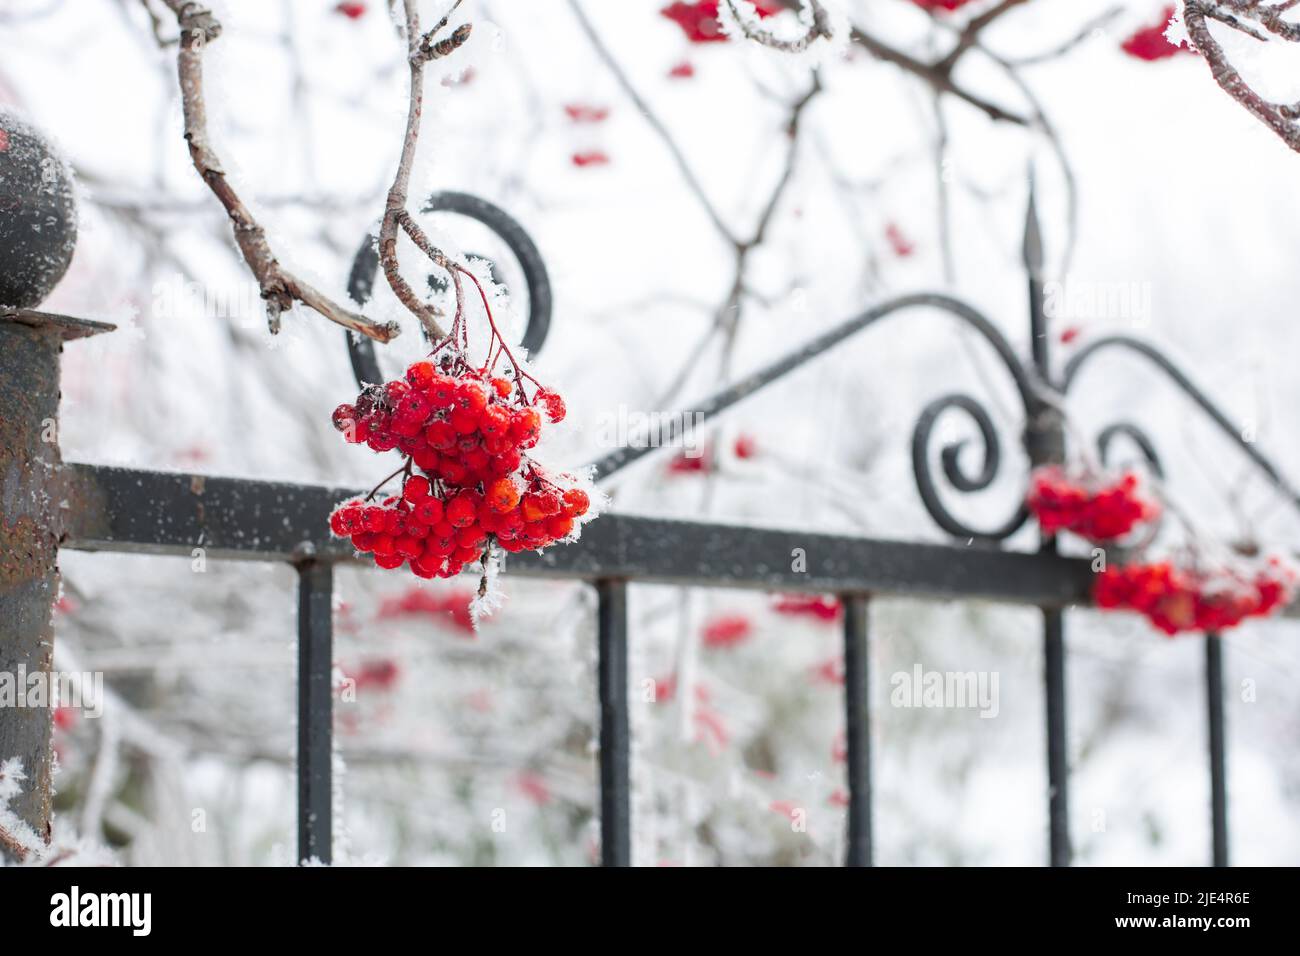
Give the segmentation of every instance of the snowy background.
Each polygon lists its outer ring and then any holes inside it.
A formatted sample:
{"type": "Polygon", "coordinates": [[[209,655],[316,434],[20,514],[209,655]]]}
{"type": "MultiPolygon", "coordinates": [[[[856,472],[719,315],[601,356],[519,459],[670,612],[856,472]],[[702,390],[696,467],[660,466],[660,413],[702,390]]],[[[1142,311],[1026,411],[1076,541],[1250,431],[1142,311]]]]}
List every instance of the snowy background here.
{"type": "MultiPolygon", "coordinates": [[[[600,424],[620,411],[678,410],[869,305],[908,290],[947,290],[987,312],[1021,352],[1028,352],[1025,277],[1019,259],[1030,167],[1037,180],[1051,277],[1082,291],[1138,287],[1151,303],[1139,316],[1079,307],[1052,327],[1057,358],[1096,334],[1137,329],[1182,363],[1291,475],[1300,475],[1300,450],[1287,409],[1298,406],[1295,247],[1300,238],[1299,158],[1219,90],[1194,54],[1145,61],[1121,50],[1123,38],[1162,19],[1162,1],[1132,0],[1066,52],[1010,73],[978,50],[955,73],[961,87],[1028,116],[1030,93],[1050,118],[1077,188],[1077,228],[1071,241],[1068,177],[1046,136],[983,114],[854,46],[828,55],[800,127],[792,176],[762,243],[748,257],[732,347],[710,331],[735,279],[735,259],[657,135],[598,56],[565,0],[466,0],[476,34],[459,55],[431,66],[415,195],[458,188],[503,204],[540,244],[557,294],[552,333],[535,367],[566,394],[571,421],[549,454],[569,466],[601,455],[600,424]],[[601,122],[574,122],[571,105],[609,109],[601,122]]],[[[66,460],[368,487],[387,469],[337,438],[328,413],[355,393],[341,330],[299,309],[272,339],[217,203],[195,176],[182,140],[173,47],[160,48],[136,0],[7,0],[0,4],[0,103],[20,107],[66,151],[81,188],[81,238],[71,271],[44,308],[119,322],[120,331],[69,346],[64,361],[62,440],[66,460]]],[[[351,568],[337,574],[337,665],[357,682],[356,699],[335,702],[340,759],[338,857],[395,864],[587,864],[597,858],[593,593],[585,586],[506,580],[508,605],[477,634],[455,613],[469,587],[351,568]]],[[[57,824],[114,847],[123,863],[290,863],[294,850],[294,574],[286,567],[63,553],[57,667],[102,671],[113,694],[102,719],[60,716],[57,824]]],[[[775,611],[773,595],[633,587],[631,682],[660,692],[634,705],[634,852],[641,865],[833,864],[843,857],[843,720],[837,621],[775,611]],[[791,831],[789,809],[807,810],[807,833],[791,831]]],[[[957,389],[982,397],[996,415],[1008,459],[994,488],[953,506],[985,524],[1003,519],[1024,487],[1016,393],[987,345],[939,314],[894,317],[738,408],[717,425],[710,472],[671,470],[669,451],[647,459],[610,483],[616,511],[943,541],[919,503],[908,456],[912,425],[926,400],[957,389]]],[[[1040,630],[1034,610],[879,599],[872,605],[877,861],[884,864],[1039,864],[1047,856],[1040,630]],[[927,668],[999,674],[1000,713],[890,707],[888,676],[927,668]]],[[[350,17],[326,0],[212,3],[226,30],[206,55],[210,119],[225,165],[287,263],[339,298],[353,252],[382,210],[407,106],[403,46],[381,1],[350,17]]],[[[1201,641],[1163,639],[1136,617],[1068,615],[1073,836],[1079,864],[1203,864],[1209,856],[1209,818],[1201,641]]],[[[669,132],[731,232],[749,234],[786,163],[788,109],[812,84],[809,63],[736,41],[693,45],[653,0],[585,0],[596,32],[669,132]]],[[[1236,864],[1300,863],[1300,651],[1294,622],[1251,624],[1227,636],[1230,823],[1236,864]]],[[[1081,434],[1128,416],[1157,436],[1175,499],[1204,535],[1295,550],[1298,516],[1174,389],[1138,361],[1111,356],[1090,367],[1069,405],[1081,434]]],[[[1105,6],[1033,0],[999,20],[983,40],[1003,60],[1031,57],[1071,41],[1105,6]]],[[[989,1],[933,18],[908,0],[843,3],[852,23],[921,59],[942,54],[958,25],[989,1]]],[[[453,215],[429,220],[461,250],[498,256],[491,239],[453,215]]],[[[420,352],[410,320],[382,360],[391,372],[420,352]]],[[[381,287],[367,314],[400,319],[400,305],[381,287]]]]}

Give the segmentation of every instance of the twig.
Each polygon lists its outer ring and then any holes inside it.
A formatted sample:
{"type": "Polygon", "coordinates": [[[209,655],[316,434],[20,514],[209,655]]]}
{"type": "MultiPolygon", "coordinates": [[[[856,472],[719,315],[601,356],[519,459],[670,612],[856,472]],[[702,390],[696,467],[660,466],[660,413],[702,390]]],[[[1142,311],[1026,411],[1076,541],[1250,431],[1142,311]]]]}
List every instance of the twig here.
{"type": "Polygon", "coordinates": [[[419,319],[431,339],[438,342],[447,336],[438,321],[443,310],[423,302],[400,274],[396,248],[399,229],[404,229],[414,240],[417,234],[423,238],[426,246],[423,250],[437,264],[451,273],[446,256],[433,247],[413,223],[406,209],[422,114],[424,67],[428,61],[451,53],[468,39],[471,29],[469,24],[460,25],[448,38],[435,43],[434,38],[447,24],[450,17],[461,4],[462,0],[455,0],[450,10],[427,34],[420,35],[418,0],[404,0],[410,81],[407,122],[398,168],[387,198],[378,241],[379,260],[387,281],[398,299],[419,319]]]}
{"type": "Polygon", "coordinates": [[[1237,14],[1261,24],[1269,33],[1291,42],[1300,42],[1300,25],[1282,20],[1281,14],[1295,6],[1294,1],[1265,5],[1259,0],[1221,0],[1217,4],[1200,0],[1184,0],[1183,22],[1196,49],[1205,60],[1215,81],[1225,92],[1276,133],[1292,150],[1300,152],[1300,111],[1296,105],[1279,104],[1266,99],[1251,87],[1232,64],[1223,48],[1211,33],[1206,19],[1213,19],[1258,40],[1264,40],[1263,36],[1232,14],[1237,14]]]}
{"type": "Polygon", "coordinates": [[[938,219],[941,257],[945,279],[950,286],[956,282],[956,273],[952,242],[951,203],[948,179],[949,128],[943,110],[943,97],[934,90],[933,101],[936,130],[934,153],[938,207],[938,219]]]}
{"type": "Polygon", "coordinates": [[[29,852],[28,848],[2,825],[0,825],[0,846],[4,847],[17,862],[21,863],[26,861],[29,852]]]}
{"type": "Polygon", "coordinates": [[[1038,53],[1016,58],[1005,58],[1005,62],[1014,67],[1023,67],[1037,65],[1057,59],[1069,53],[1100,29],[1125,11],[1124,6],[1114,6],[1083,25],[1069,38],[1053,47],[1038,53]]]}
{"type": "Polygon", "coordinates": [[[569,0],[569,5],[582,30],[588,38],[598,56],[611,72],[625,93],[666,146],[688,187],[695,196],[718,232],[729,242],[735,244],[737,240],[716,209],[687,161],[683,152],[660,118],[655,114],[631,82],[627,75],[595,29],[578,0],[569,0]]]}
{"type": "Polygon", "coordinates": [[[955,44],[951,51],[934,65],[937,70],[950,73],[964,53],[976,43],[985,29],[1012,9],[1023,4],[1027,0],[1003,0],[998,5],[971,19],[961,31],[955,44]]]}
{"type": "Polygon", "coordinates": [[[407,458],[397,469],[379,482],[364,498],[366,502],[373,500],[376,495],[387,483],[400,474],[409,472],[411,465],[411,459],[407,458]]]}
{"type": "Polygon", "coordinates": [[[988,101],[966,90],[955,82],[952,76],[952,69],[941,69],[935,64],[927,63],[892,47],[858,27],[854,27],[851,32],[851,39],[879,59],[897,66],[929,83],[936,91],[949,94],[982,111],[991,119],[1023,126],[1030,125],[1025,118],[988,101]]]}
{"type": "Polygon", "coordinates": [[[176,15],[180,31],[178,70],[184,120],[184,133],[195,169],[226,210],[232,223],[236,243],[246,263],[256,279],[267,306],[269,326],[273,332],[279,331],[280,315],[298,301],[326,318],[354,332],[385,342],[397,335],[400,327],[394,322],[380,324],[340,305],[284,268],[271,250],[263,229],[230,184],[209,139],[203,86],[202,55],[208,44],[220,36],[222,27],[211,12],[192,0],[161,0],[176,15]]]}

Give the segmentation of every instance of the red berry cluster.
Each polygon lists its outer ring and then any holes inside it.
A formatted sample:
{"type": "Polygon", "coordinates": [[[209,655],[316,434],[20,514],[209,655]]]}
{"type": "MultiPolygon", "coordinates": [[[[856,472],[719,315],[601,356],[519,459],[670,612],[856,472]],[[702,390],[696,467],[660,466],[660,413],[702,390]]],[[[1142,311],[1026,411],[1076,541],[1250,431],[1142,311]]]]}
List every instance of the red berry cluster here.
{"type": "Polygon", "coordinates": [[[333,412],[333,423],[351,444],[365,444],[378,453],[398,449],[405,457],[404,465],[389,478],[405,475],[400,494],[371,503],[388,478],[365,498],[345,502],[332,513],[329,526],[336,536],[349,537],[359,552],[368,553],[379,567],[394,569],[406,564],[419,578],[454,577],[470,562],[480,561],[484,572],[478,595],[487,600],[493,548],[511,552],[535,550],[575,536],[579,525],[593,516],[590,499],[574,475],[550,473],[527,454],[539,441],[544,421],[559,423],[567,413],[562,396],[544,387],[520,366],[496,325],[487,293],[474,273],[462,265],[451,264],[459,305],[449,334],[434,347],[428,359],[411,364],[402,379],[365,387],[354,403],[341,405],[333,412]],[[477,368],[466,359],[470,339],[459,292],[462,275],[476,285],[491,332],[485,363],[477,368]],[[504,358],[509,377],[495,373],[504,358]]]}
{"type": "Polygon", "coordinates": [[[379,453],[398,448],[407,458],[402,493],[375,504],[358,499],[344,503],[330,516],[331,530],[340,537],[350,537],[358,551],[371,554],[379,567],[396,568],[405,563],[419,577],[453,577],[467,564],[485,557],[491,542],[508,552],[539,549],[572,535],[576,522],[589,512],[589,497],[570,475],[552,475],[524,454],[538,442],[544,421],[561,422],[566,412],[560,394],[539,388],[530,402],[525,399],[522,384],[475,369],[450,353],[439,363],[419,360],[408,368],[405,379],[365,388],[354,404],[340,405],[333,414],[334,423],[350,443],[364,443],[379,453]]]}
{"type": "Polygon", "coordinates": [[[1210,573],[1177,567],[1170,562],[1136,563],[1121,567],[1108,567],[1097,576],[1094,585],[1094,600],[1099,608],[1131,610],[1145,615],[1154,626],[1170,636],[1186,631],[1219,632],[1236,626],[1249,617],[1265,617],[1290,603],[1295,584],[1295,573],[1273,558],[1266,566],[1252,575],[1236,571],[1210,573]]]}
{"type": "Polygon", "coordinates": [[[1108,541],[1123,537],[1138,525],[1155,519],[1161,513],[1158,503],[1142,494],[1137,474],[1129,472],[1110,480],[1072,476],[1059,466],[1045,466],[1034,470],[1026,503],[1045,533],[1052,534],[1066,530],[1092,541],[1108,541]]]}

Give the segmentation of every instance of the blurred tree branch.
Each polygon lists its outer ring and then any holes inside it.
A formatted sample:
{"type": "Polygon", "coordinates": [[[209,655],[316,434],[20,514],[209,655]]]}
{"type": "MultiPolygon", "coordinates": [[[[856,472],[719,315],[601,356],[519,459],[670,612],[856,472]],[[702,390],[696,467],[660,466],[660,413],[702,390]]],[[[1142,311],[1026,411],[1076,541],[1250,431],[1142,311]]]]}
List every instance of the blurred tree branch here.
{"type": "Polygon", "coordinates": [[[1269,34],[1288,42],[1300,43],[1300,24],[1283,19],[1283,15],[1300,5],[1300,0],[1284,0],[1270,4],[1257,0],[1184,0],[1183,20],[1192,43],[1205,60],[1216,83],[1249,112],[1275,132],[1293,151],[1300,151],[1300,103],[1287,104],[1272,102],[1259,93],[1242,77],[1210,30],[1209,21],[1214,20],[1258,41],[1267,42],[1269,34]]]}
{"type": "Polygon", "coordinates": [[[767,47],[789,53],[801,53],[819,39],[832,39],[832,32],[828,13],[818,0],[799,0],[797,8],[801,11],[808,10],[805,34],[791,39],[779,37],[744,14],[736,7],[735,0],[725,0],[725,7],[746,38],[767,47]]]}

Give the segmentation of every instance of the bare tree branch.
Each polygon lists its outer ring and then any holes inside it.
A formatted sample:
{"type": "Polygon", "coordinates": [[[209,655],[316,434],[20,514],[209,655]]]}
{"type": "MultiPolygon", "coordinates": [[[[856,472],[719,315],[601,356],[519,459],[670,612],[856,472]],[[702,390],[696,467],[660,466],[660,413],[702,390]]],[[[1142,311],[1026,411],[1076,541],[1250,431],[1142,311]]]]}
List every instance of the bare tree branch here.
{"type": "Polygon", "coordinates": [[[605,64],[628,97],[665,144],[691,192],[695,195],[716,229],[729,242],[734,244],[738,241],[712,203],[679,146],[665,125],[640,94],[618,62],[595,29],[578,0],[569,0],[569,5],[581,28],[599,57],[605,64]]]}
{"type": "Polygon", "coordinates": [[[1012,9],[1024,3],[1028,0],[1001,0],[1003,1],[981,14],[972,18],[961,31],[953,48],[934,66],[939,70],[951,72],[962,55],[979,40],[981,33],[989,26],[1012,9]]]}
{"type": "Polygon", "coordinates": [[[1104,26],[1124,12],[1125,8],[1118,5],[1110,8],[1084,24],[1068,39],[1042,52],[1025,56],[1004,59],[1009,66],[1022,67],[1036,65],[1054,60],[1066,55],[1104,26]]]}
{"type": "Polygon", "coordinates": [[[895,65],[927,82],[938,92],[949,94],[982,111],[991,119],[1024,126],[1030,124],[1025,118],[968,91],[954,81],[951,67],[940,69],[939,65],[925,62],[894,48],[858,27],[854,27],[851,32],[851,39],[878,59],[895,65]]]}
{"type": "Polygon", "coordinates": [[[441,310],[422,301],[401,275],[396,251],[399,229],[404,229],[415,240],[417,235],[424,241],[421,248],[435,263],[456,277],[445,256],[431,244],[411,219],[406,209],[410,182],[420,130],[423,100],[424,65],[430,60],[451,53],[469,38],[470,24],[462,25],[446,39],[435,43],[434,38],[447,24],[450,17],[461,4],[462,0],[456,0],[451,9],[426,35],[420,35],[418,0],[404,0],[410,81],[407,123],[398,168],[387,198],[378,240],[379,261],[387,281],[397,297],[420,321],[433,341],[444,339],[447,334],[438,321],[442,314],[441,310]]]}
{"type": "Polygon", "coordinates": [[[26,846],[1,825],[0,827],[0,846],[7,850],[17,862],[22,863],[26,861],[28,854],[28,850],[26,846]]]}
{"type": "Polygon", "coordinates": [[[161,0],[176,15],[180,31],[178,70],[184,120],[184,133],[195,169],[226,210],[232,223],[236,243],[246,263],[256,279],[267,307],[271,331],[278,331],[281,313],[300,302],[326,318],[354,332],[385,342],[397,335],[400,328],[393,322],[379,324],[337,303],[283,267],[270,247],[264,230],[230,184],[221,163],[210,142],[203,85],[202,55],[207,45],[221,35],[221,26],[212,13],[193,0],[161,0]]]}
{"type": "Polygon", "coordinates": [[[1230,61],[1224,49],[1212,34],[1207,21],[1213,19],[1257,40],[1263,41],[1267,38],[1242,19],[1260,24],[1265,31],[1288,42],[1300,42],[1300,24],[1283,20],[1281,15],[1297,6],[1297,0],[1286,0],[1273,4],[1265,4],[1260,0],[1219,0],[1213,3],[1202,0],[1185,0],[1183,18],[1189,37],[1206,62],[1216,83],[1230,96],[1271,129],[1294,151],[1300,151],[1300,104],[1282,104],[1269,101],[1249,85],[1230,61]]]}

